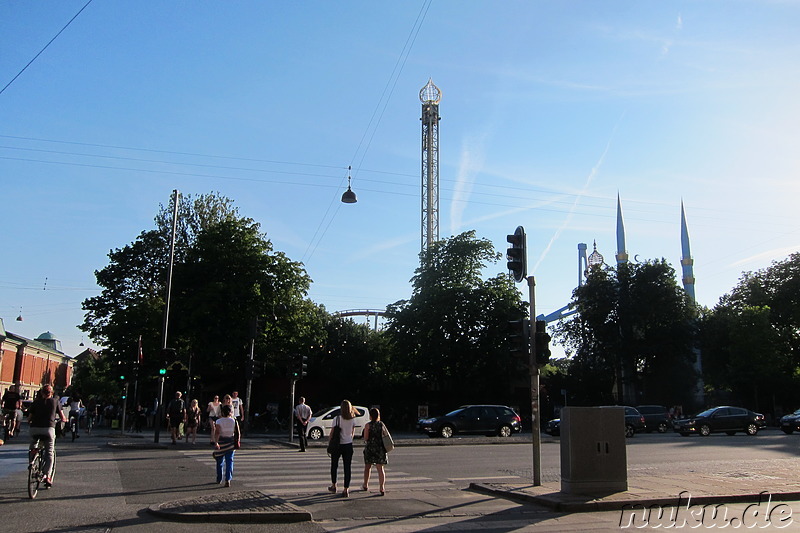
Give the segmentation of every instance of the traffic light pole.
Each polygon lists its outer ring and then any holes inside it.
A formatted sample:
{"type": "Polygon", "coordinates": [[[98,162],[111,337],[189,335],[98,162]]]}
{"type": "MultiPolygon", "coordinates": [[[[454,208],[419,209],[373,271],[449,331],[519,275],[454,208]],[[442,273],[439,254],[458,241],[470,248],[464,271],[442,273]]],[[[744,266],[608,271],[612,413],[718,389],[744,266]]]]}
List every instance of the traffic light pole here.
{"type": "MultiPolygon", "coordinates": [[[[540,399],[540,374],[536,356],[535,327],[530,328],[530,344],[529,363],[531,386],[532,452],[533,458],[532,466],[533,486],[541,486],[541,434],[540,411],[539,401],[540,399]]],[[[535,277],[530,275],[527,279],[529,291],[530,313],[531,320],[533,321],[535,316],[535,277]]]]}
{"type": "Polygon", "coordinates": [[[295,387],[297,380],[290,378],[290,406],[289,429],[289,442],[293,443],[294,430],[294,425],[295,391],[295,387]]]}

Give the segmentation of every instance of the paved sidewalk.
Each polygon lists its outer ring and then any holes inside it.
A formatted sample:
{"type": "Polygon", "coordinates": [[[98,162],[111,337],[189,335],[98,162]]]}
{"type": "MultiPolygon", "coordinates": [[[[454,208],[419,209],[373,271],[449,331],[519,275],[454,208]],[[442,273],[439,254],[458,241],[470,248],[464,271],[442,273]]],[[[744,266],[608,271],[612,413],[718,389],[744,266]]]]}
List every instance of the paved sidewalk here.
{"type": "Polygon", "coordinates": [[[469,488],[476,491],[518,501],[543,505],[560,512],[590,512],[628,509],[632,506],[684,506],[730,503],[776,501],[800,501],[800,459],[786,460],[782,468],[767,472],[746,470],[707,472],[681,472],[668,475],[652,475],[628,476],[628,491],[597,495],[583,495],[562,493],[560,483],[545,483],[536,487],[530,484],[472,483],[469,488]]]}

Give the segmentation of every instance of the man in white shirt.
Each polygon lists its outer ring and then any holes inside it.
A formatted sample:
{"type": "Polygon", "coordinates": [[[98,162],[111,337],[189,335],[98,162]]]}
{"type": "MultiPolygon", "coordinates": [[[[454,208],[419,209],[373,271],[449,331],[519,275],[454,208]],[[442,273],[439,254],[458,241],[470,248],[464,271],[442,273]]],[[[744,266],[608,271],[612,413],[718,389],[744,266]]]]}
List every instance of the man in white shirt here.
{"type": "Polygon", "coordinates": [[[294,416],[298,434],[300,447],[300,452],[305,452],[307,445],[307,425],[312,413],[310,407],[305,404],[305,398],[300,396],[298,405],[294,408],[294,416]]]}
{"type": "Polygon", "coordinates": [[[244,415],[244,403],[242,399],[238,397],[238,391],[233,391],[231,397],[232,401],[233,413],[233,417],[243,423],[244,415]]]}

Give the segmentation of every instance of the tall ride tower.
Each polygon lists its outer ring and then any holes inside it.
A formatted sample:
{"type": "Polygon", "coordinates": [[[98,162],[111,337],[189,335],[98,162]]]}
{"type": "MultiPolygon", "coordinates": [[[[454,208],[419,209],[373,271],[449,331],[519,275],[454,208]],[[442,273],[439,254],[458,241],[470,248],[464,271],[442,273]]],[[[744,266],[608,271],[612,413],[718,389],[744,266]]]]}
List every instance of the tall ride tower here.
{"type": "Polygon", "coordinates": [[[682,253],[681,257],[682,273],[683,275],[682,280],[685,291],[690,297],[693,303],[696,301],[695,296],[695,280],[693,270],[693,259],[691,255],[689,237],[683,201],[681,201],[681,245],[682,253]]]}
{"type": "Polygon", "coordinates": [[[421,251],[425,250],[433,243],[439,239],[439,107],[442,91],[429,79],[428,83],[420,90],[419,97],[422,104],[422,134],[421,159],[422,163],[421,174],[421,251]]]}

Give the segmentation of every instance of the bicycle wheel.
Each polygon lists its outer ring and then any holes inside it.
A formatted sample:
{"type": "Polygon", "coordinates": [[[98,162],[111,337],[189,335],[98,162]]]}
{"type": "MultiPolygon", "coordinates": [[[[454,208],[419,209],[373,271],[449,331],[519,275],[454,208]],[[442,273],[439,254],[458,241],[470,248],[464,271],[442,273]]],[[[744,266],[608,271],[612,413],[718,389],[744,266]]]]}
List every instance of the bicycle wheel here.
{"type": "Polygon", "coordinates": [[[28,494],[30,499],[33,499],[37,496],[40,484],[43,480],[43,475],[42,471],[43,463],[43,457],[41,453],[37,453],[37,456],[29,463],[28,474],[28,494]]]}
{"type": "Polygon", "coordinates": [[[74,442],[78,435],[77,436],[78,427],[77,429],[77,424],[74,418],[70,420],[70,428],[72,439],[73,443],[74,442]]]}

